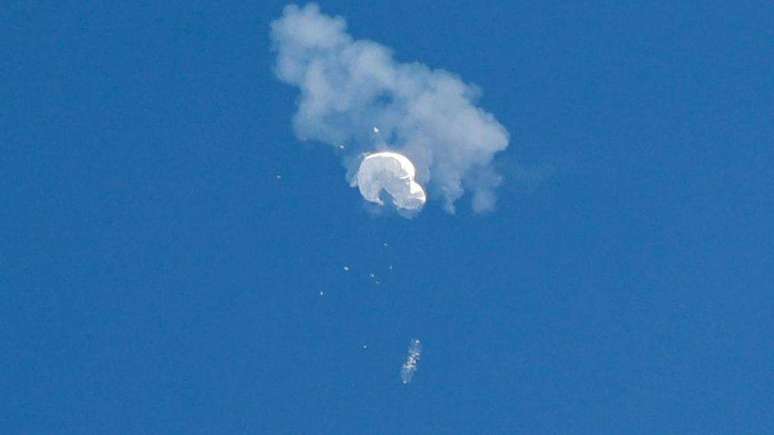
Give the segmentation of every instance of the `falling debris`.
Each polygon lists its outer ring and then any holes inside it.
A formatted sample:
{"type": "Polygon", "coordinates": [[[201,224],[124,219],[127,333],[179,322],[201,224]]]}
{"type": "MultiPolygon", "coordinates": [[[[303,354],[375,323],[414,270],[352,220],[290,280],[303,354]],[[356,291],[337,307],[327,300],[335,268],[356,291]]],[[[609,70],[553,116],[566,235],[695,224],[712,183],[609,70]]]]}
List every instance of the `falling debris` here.
{"type": "Polygon", "coordinates": [[[389,246],[387,242],[384,242],[383,245],[384,247],[388,247],[389,246]]]}
{"type": "Polygon", "coordinates": [[[344,271],[348,271],[350,270],[349,266],[345,266],[343,267],[344,271]]]}
{"type": "Polygon", "coordinates": [[[320,296],[324,296],[324,291],[320,291],[319,294],[320,296]]]}
{"type": "Polygon", "coordinates": [[[381,131],[376,127],[373,127],[373,132],[377,134],[381,131]]]}
{"type": "Polygon", "coordinates": [[[371,273],[369,274],[370,278],[375,278],[375,274],[373,273],[371,273]]]}
{"type": "Polygon", "coordinates": [[[278,180],[280,180],[282,178],[281,175],[277,175],[274,177],[278,180]]]}
{"type": "Polygon", "coordinates": [[[422,345],[419,339],[412,339],[409,346],[407,358],[401,369],[401,379],[403,384],[407,384],[411,382],[414,374],[416,372],[418,363],[419,362],[422,350],[422,345]]]}
{"type": "Polygon", "coordinates": [[[363,345],[362,347],[363,349],[367,349],[367,345],[363,345]]]}

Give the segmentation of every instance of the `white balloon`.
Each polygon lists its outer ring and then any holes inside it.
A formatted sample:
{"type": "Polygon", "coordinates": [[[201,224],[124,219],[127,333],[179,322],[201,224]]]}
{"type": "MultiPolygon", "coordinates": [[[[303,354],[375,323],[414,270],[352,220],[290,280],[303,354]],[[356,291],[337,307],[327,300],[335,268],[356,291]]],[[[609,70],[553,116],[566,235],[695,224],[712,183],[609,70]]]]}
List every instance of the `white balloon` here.
{"type": "Polygon", "coordinates": [[[394,205],[399,208],[410,210],[420,209],[426,203],[426,195],[422,186],[415,181],[416,170],[413,164],[407,157],[395,152],[377,152],[366,156],[360,164],[355,181],[363,198],[368,201],[384,205],[380,197],[382,190],[386,191],[392,198],[394,205]]]}

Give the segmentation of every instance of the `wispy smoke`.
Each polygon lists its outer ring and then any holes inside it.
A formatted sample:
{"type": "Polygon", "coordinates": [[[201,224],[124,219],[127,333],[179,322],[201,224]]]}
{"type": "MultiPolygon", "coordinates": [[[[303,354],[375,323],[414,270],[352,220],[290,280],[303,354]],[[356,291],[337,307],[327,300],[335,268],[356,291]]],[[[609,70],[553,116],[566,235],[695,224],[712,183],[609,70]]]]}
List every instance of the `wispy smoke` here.
{"type": "Polygon", "coordinates": [[[279,79],[300,89],[301,95],[298,110],[293,120],[295,133],[301,140],[317,140],[345,150],[351,179],[361,153],[379,150],[395,150],[408,157],[416,166],[418,183],[429,187],[429,199],[442,198],[448,211],[453,212],[455,202],[467,189],[473,192],[472,205],[475,211],[487,211],[495,205],[494,189],[501,181],[490,165],[494,154],[508,147],[508,132],[495,118],[475,105],[479,89],[463,82],[454,74],[441,70],[433,70],[420,63],[399,63],[394,60],[390,49],[372,41],[354,39],[347,33],[345,19],[323,15],[316,4],[286,6],[281,17],[271,24],[271,36],[277,54],[276,74],[279,79]]]}
{"type": "Polygon", "coordinates": [[[419,339],[412,339],[410,343],[407,358],[401,369],[401,379],[403,384],[407,384],[411,382],[413,376],[417,369],[417,366],[421,356],[422,346],[419,339]]]}

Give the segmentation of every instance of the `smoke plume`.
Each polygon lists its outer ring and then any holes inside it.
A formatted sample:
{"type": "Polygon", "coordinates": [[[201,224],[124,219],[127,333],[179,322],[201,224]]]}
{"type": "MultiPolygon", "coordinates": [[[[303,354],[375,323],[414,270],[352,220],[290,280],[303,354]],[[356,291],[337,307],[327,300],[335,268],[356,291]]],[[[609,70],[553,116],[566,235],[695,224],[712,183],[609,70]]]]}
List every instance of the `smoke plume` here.
{"type": "Polygon", "coordinates": [[[277,57],[275,73],[281,81],[298,87],[300,91],[298,110],[293,119],[294,130],[299,139],[321,141],[344,151],[351,183],[364,152],[395,151],[407,157],[416,168],[416,182],[427,187],[429,199],[441,199],[447,211],[454,212],[454,203],[468,190],[472,193],[472,208],[478,212],[491,210],[495,203],[494,188],[501,182],[491,165],[494,154],[508,147],[508,132],[495,118],[475,105],[479,93],[477,88],[463,82],[454,74],[438,69],[431,69],[420,63],[399,63],[393,57],[390,49],[373,41],[355,39],[347,33],[344,18],[324,15],[314,3],[301,7],[290,5],[285,7],[282,16],[271,23],[271,37],[277,57]]]}

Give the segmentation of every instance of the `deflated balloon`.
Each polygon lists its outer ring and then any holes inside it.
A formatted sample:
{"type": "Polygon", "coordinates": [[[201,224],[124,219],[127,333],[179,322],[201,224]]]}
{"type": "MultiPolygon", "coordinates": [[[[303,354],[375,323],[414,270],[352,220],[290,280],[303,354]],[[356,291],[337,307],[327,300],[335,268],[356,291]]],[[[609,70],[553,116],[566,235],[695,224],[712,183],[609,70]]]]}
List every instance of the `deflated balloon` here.
{"type": "Polygon", "coordinates": [[[387,192],[392,198],[394,205],[399,208],[413,210],[421,208],[426,201],[426,195],[421,185],[415,181],[415,168],[413,164],[407,157],[395,152],[378,152],[366,156],[360,164],[355,181],[362,196],[368,201],[383,205],[380,195],[382,191],[387,192]]]}

